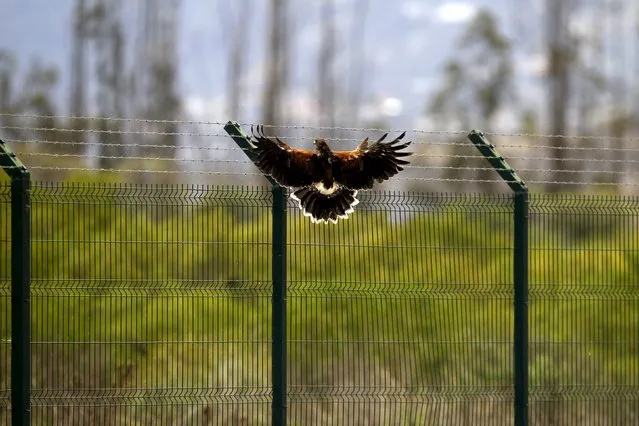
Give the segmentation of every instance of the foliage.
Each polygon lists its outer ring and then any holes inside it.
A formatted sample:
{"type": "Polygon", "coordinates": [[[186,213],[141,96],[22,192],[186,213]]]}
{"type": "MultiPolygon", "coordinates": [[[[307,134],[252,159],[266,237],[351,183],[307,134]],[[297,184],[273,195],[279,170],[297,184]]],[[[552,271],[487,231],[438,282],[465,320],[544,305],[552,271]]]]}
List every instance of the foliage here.
{"type": "MultiPolygon", "coordinates": [[[[484,131],[491,131],[495,125],[497,114],[509,106],[515,95],[513,84],[514,76],[511,41],[502,31],[497,17],[488,10],[479,10],[458,41],[459,50],[443,67],[441,85],[433,95],[427,108],[427,113],[448,129],[463,129],[480,128],[484,131]]],[[[451,158],[447,161],[446,179],[472,179],[484,182],[477,186],[485,191],[492,187],[490,181],[495,179],[494,171],[486,169],[485,161],[465,157],[463,148],[453,144],[450,149],[451,158]],[[475,176],[464,176],[472,169],[475,176]]]]}
{"type": "Polygon", "coordinates": [[[443,71],[444,84],[440,90],[434,95],[428,110],[440,118],[457,119],[461,128],[471,128],[480,124],[488,130],[492,127],[496,113],[503,107],[512,95],[512,87],[513,71],[511,42],[501,31],[496,17],[490,11],[482,10],[473,19],[459,41],[459,53],[445,64],[443,71]]]}

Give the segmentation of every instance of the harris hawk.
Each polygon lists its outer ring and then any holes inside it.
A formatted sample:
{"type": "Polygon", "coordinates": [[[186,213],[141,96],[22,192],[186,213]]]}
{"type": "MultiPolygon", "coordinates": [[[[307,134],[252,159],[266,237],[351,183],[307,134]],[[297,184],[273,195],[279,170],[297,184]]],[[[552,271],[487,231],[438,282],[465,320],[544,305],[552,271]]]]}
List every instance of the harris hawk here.
{"type": "Polygon", "coordinates": [[[402,142],[406,131],[390,142],[384,142],[388,132],[375,142],[369,144],[369,138],[364,139],[353,151],[332,151],[324,139],[320,138],[314,140],[315,150],[307,150],[291,147],[276,137],[273,139],[264,135],[263,126],[257,126],[255,132],[251,126],[253,149],[257,157],[255,162],[260,171],[270,176],[279,184],[293,189],[291,196],[298,204],[304,215],[310,217],[313,223],[337,223],[339,218],[347,218],[359,201],[356,197],[359,190],[370,190],[376,181],[381,182],[388,179],[403,170],[402,166],[410,163],[402,158],[413,153],[399,151],[409,146],[411,142],[402,142]]]}

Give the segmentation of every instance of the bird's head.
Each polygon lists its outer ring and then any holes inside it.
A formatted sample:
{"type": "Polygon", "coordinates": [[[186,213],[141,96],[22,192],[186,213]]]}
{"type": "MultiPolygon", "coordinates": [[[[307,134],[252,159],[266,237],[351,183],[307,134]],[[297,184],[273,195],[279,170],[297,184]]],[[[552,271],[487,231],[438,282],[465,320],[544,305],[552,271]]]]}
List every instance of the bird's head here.
{"type": "Polygon", "coordinates": [[[323,138],[318,138],[313,141],[314,144],[318,153],[322,156],[330,156],[331,154],[331,149],[323,138]]]}

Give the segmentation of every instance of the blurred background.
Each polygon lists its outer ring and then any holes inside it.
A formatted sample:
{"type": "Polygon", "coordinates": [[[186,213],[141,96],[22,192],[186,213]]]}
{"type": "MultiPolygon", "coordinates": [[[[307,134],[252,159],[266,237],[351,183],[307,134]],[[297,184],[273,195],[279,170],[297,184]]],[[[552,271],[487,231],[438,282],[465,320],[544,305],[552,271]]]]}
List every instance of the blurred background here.
{"type": "MultiPolygon", "coordinates": [[[[32,172],[31,382],[34,424],[269,424],[273,333],[272,244],[281,238],[287,247],[288,395],[292,424],[396,424],[510,425],[513,407],[513,260],[512,193],[465,136],[472,129],[482,130],[530,187],[529,296],[529,334],[530,418],[533,425],[639,424],[639,198],[616,194],[639,194],[639,2],[635,0],[487,0],[483,1],[401,0],[0,0],[0,135],[32,172]],[[246,132],[256,122],[294,146],[311,147],[311,139],[324,136],[335,149],[353,149],[362,138],[406,131],[414,154],[405,170],[363,197],[352,217],[336,226],[314,226],[292,203],[286,233],[272,233],[271,194],[265,179],[222,129],[228,120],[238,120],[246,132]]],[[[0,173],[0,425],[9,419],[11,324],[11,215],[8,179],[0,173]]]]}
{"type": "MultiPolygon", "coordinates": [[[[235,148],[218,125],[229,120],[285,126],[272,133],[297,138],[297,146],[309,146],[313,136],[333,137],[350,150],[364,134],[359,128],[418,129],[411,137],[421,143],[412,176],[467,180],[491,176],[492,172],[472,169],[487,166],[463,137],[472,128],[498,134],[491,138],[527,180],[549,191],[571,190],[598,183],[615,192],[635,192],[639,101],[639,4],[632,0],[505,0],[493,1],[257,0],[217,1],[187,0],[1,0],[0,14],[5,17],[0,45],[0,137],[19,146],[24,159],[38,177],[49,179],[68,176],[69,169],[148,169],[256,171],[235,148]],[[318,129],[314,126],[343,127],[355,130],[318,129]]],[[[455,182],[419,180],[396,183],[405,189],[456,190],[455,182]]],[[[478,183],[461,189],[491,191],[494,187],[478,183]]],[[[228,182],[233,177],[215,176],[214,182],[228,182]]],[[[146,175],[135,180],[156,180],[164,177],[146,175]]],[[[247,176],[248,183],[260,181],[260,176],[247,176]]]]}

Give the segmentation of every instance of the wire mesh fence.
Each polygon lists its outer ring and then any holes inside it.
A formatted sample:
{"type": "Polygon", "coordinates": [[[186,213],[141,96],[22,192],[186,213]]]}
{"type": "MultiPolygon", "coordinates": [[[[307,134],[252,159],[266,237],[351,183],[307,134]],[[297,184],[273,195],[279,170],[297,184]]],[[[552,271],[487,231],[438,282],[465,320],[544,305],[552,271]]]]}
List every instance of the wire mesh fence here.
{"type": "MultiPolygon", "coordinates": [[[[639,197],[615,195],[531,194],[529,223],[526,213],[516,215],[519,197],[499,190],[523,184],[499,153],[479,151],[456,133],[417,132],[411,164],[388,186],[361,193],[356,211],[336,225],[312,224],[290,199],[286,207],[287,221],[272,207],[280,201],[271,188],[258,185],[261,175],[217,123],[182,122],[178,135],[187,139],[167,153],[146,128],[115,132],[145,136],[145,143],[128,145],[117,158],[102,151],[110,142],[61,137],[65,129],[34,128],[26,121],[21,128],[0,128],[17,132],[13,139],[37,180],[31,185],[30,394],[32,424],[194,424],[245,425],[278,424],[273,413],[284,411],[289,425],[554,424],[635,424],[639,422],[639,197]],[[529,291],[518,287],[517,241],[526,243],[529,291]],[[285,251],[286,295],[277,295],[276,246],[279,238],[285,251]],[[102,176],[72,175],[89,171],[113,172],[102,176]],[[286,408],[275,404],[283,385],[286,408]],[[522,227],[529,231],[528,241],[516,238],[522,227]],[[275,233],[277,223],[286,223],[285,232],[275,233]],[[81,144],[80,151],[58,150],[81,144]],[[279,366],[284,366],[285,377],[278,377],[279,366]]],[[[575,192],[587,187],[633,194],[635,151],[626,144],[605,143],[603,156],[593,156],[601,147],[591,137],[563,147],[570,152],[565,164],[574,168],[560,188],[575,192]]],[[[9,180],[0,180],[0,425],[11,418],[12,333],[11,196],[9,180]]],[[[535,153],[523,138],[546,140],[554,135],[507,135],[500,145],[534,189],[554,179],[551,154],[535,153]]],[[[319,129],[331,133],[331,144],[354,144],[365,129],[319,129]]],[[[308,127],[288,126],[281,138],[309,145],[308,127]]]]}
{"type": "Polygon", "coordinates": [[[289,391],[291,424],[508,424],[512,414],[512,227],[508,226],[513,200],[504,196],[383,193],[371,194],[362,210],[347,225],[339,227],[313,227],[307,221],[295,220],[289,233],[290,270],[288,283],[290,364],[289,391]]]}
{"type": "MultiPolygon", "coordinates": [[[[37,182],[32,185],[32,422],[40,424],[270,424],[272,343],[271,278],[271,194],[269,188],[208,186],[37,182]]],[[[419,193],[380,191],[365,194],[356,214],[338,225],[314,225],[289,203],[287,359],[289,424],[513,424],[513,255],[512,197],[507,195],[419,193]]],[[[530,424],[541,425],[591,421],[600,424],[635,424],[639,417],[639,290],[636,279],[639,269],[639,199],[631,197],[531,195],[530,256],[530,424]]],[[[0,186],[1,343],[0,421],[9,422],[9,188],[4,181],[0,186]]]]}
{"type": "Polygon", "coordinates": [[[530,267],[530,399],[532,424],[592,424],[629,425],[639,423],[639,198],[610,196],[531,194],[530,267]]]}
{"type": "Polygon", "coordinates": [[[217,424],[265,424],[268,418],[270,397],[269,352],[270,333],[269,234],[269,216],[262,213],[269,205],[269,192],[258,189],[156,186],[36,184],[33,189],[32,354],[34,381],[32,392],[32,417],[35,424],[206,424],[211,421],[217,424]]]}
{"type": "MultiPolygon", "coordinates": [[[[97,185],[35,183],[32,189],[32,367],[33,371],[32,416],[34,424],[268,424],[270,404],[270,215],[270,191],[266,188],[221,188],[202,186],[97,185]]],[[[289,222],[289,395],[291,424],[414,423],[469,420],[507,420],[512,400],[508,371],[495,371],[490,362],[510,365],[512,339],[508,223],[511,200],[506,197],[407,195],[390,193],[374,193],[362,201],[362,212],[344,227],[315,226],[296,212],[289,222]],[[489,315],[496,308],[503,316],[489,315]]]]}

